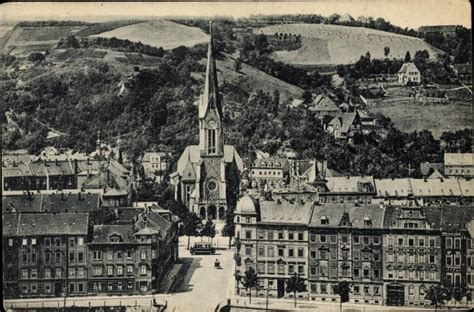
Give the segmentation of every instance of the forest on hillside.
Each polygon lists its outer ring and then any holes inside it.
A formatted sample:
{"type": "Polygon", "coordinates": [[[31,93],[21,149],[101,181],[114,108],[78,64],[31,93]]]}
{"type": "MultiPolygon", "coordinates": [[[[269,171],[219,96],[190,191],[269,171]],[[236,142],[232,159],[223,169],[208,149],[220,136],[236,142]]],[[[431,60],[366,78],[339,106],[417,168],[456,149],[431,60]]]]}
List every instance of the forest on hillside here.
{"type": "MultiPolygon", "coordinates": [[[[123,77],[114,65],[102,60],[88,59],[71,61],[59,70],[48,66],[48,58],[33,60],[34,68],[18,77],[6,75],[6,69],[17,61],[12,57],[2,57],[2,108],[2,142],[5,149],[27,148],[33,154],[49,144],[90,152],[95,148],[95,134],[99,129],[106,141],[113,142],[120,136],[124,142],[125,152],[135,161],[147,150],[161,150],[171,152],[176,160],[187,145],[198,143],[197,109],[194,103],[203,89],[202,80],[193,78],[193,73],[204,73],[205,67],[202,62],[207,52],[207,45],[198,45],[191,48],[181,47],[167,51],[159,51],[157,67],[139,69],[129,77],[123,77]],[[46,140],[48,127],[67,134],[51,142],[46,140]],[[7,131],[5,124],[7,111],[17,127],[7,131]],[[125,82],[127,92],[119,96],[119,86],[125,82]]],[[[220,84],[220,90],[223,97],[225,115],[224,122],[226,144],[233,144],[246,161],[251,161],[254,149],[260,149],[273,154],[283,147],[294,149],[301,158],[328,160],[329,167],[346,174],[373,175],[377,177],[394,177],[407,176],[410,168],[419,168],[420,162],[441,162],[443,150],[464,152],[471,149],[470,130],[444,134],[438,142],[429,131],[405,133],[395,128],[388,118],[377,116],[381,130],[355,136],[353,144],[335,139],[324,131],[318,118],[311,112],[301,108],[290,109],[280,99],[278,90],[244,89],[240,84],[227,81],[220,84]]],[[[310,72],[270,60],[267,55],[273,49],[267,37],[257,35],[238,40],[232,29],[232,23],[222,22],[214,35],[216,57],[220,58],[222,53],[240,52],[240,57],[235,63],[238,72],[238,62],[245,62],[271,75],[305,89],[308,93],[322,91],[332,93],[344,100],[344,96],[357,94],[357,88],[341,90],[333,87],[329,80],[315,71],[310,72]]],[[[383,69],[386,64],[377,62],[366,55],[361,57],[359,65],[338,69],[346,81],[355,81],[358,75],[363,77],[383,69]]],[[[110,39],[99,42],[101,46],[106,45],[127,49],[146,49],[139,45],[110,39]]],[[[66,39],[61,44],[77,44],[73,38],[66,39]]],[[[426,57],[422,52],[414,58],[422,62],[426,57]]]]}

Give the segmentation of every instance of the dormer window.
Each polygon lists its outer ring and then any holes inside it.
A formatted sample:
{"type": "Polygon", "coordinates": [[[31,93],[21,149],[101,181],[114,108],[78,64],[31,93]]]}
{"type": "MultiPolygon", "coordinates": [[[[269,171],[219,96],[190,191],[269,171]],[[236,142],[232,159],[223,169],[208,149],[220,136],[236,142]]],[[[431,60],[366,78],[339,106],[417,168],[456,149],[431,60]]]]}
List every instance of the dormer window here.
{"type": "Polygon", "coordinates": [[[111,235],[110,237],[110,241],[116,243],[121,242],[122,240],[121,236],[119,235],[111,235]]]}
{"type": "Polygon", "coordinates": [[[371,221],[370,217],[365,217],[364,220],[364,226],[372,226],[372,219],[371,221]]]}
{"type": "Polygon", "coordinates": [[[328,220],[327,216],[323,216],[322,218],[321,216],[321,224],[324,225],[328,225],[329,223],[329,218],[328,220]]]}

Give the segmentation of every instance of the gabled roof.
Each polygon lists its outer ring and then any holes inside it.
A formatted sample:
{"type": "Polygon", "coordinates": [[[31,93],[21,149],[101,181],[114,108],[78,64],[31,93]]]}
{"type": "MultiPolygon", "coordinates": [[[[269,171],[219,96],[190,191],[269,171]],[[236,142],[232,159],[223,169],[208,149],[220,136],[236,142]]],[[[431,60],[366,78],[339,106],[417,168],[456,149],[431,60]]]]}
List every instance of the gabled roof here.
{"type": "Polygon", "coordinates": [[[474,206],[455,206],[448,205],[444,206],[426,206],[421,208],[426,217],[427,221],[431,224],[436,228],[441,228],[443,232],[455,232],[466,229],[466,225],[474,219],[474,206]]]}
{"type": "Polygon", "coordinates": [[[407,197],[408,195],[413,193],[410,182],[410,179],[406,178],[401,178],[397,179],[374,179],[376,191],[376,197],[407,197]]]}
{"type": "Polygon", "coordinates": [[[406,74],[410,72],[415,72],[420,73],[418,69],[414,63],[410,62],[405,62],[407,63],[404,63],[398,72],[398,74],[406,74]]]}
{"type": "Polygon", "coordinates": [[[446,165],[455,166],[459,165],[468,166],[474,166],[474,153],[445,153],[444,156],[444,164],[446,165]]]}
{"type": "Polygon", "coordinates": [[[326,185],[331,193],[347,193],[362,192],[359,188],[359,184],[368,184],[372,186],[370,187],[375,188],[374,180],[372,176],[348,176],[344,177],[326,177],[327,182],[326,185]]]}
{"type": "Polygon", "coordinates": [[[422,176],[428,176],[429,173],[431,169],[436,170],[443,171],[444,167],[444,164],[442,163],[435,163],[425,162],[420,164],[420,169],[422,176]]]}
{"type": "Polygon", "coordinates": [[[444,179],[447,177],[437,169],[427,178],[432,179],[444,179]]]}
{"type": "Polygon", "coordinates": [[[357,113],[353,112],[354,113],[341,113],[339,114],[330,121],[329,125],[338,126],[339,126],[339,130],[341,133],[345,133],[349,132],[350,128],[353,124],[357,116],[357,113]]]}
{"type": "Polygon", "coordinates": [[[461,196],[462,194],[461,190],[458,183],[457,179],[410,179],[411,187],[412,185],[413,195],[416,197],[447,196],[461,196]]]}
{"type": "Polygon", "coordinates": [[[293,99],[293,100],[290,104],[289,106],[294,108],[298,107],[302,104],[303,104],[304,101],[300,99],[293,99]]]}
{"type": "Polygon", "coordinates": [[[315,99],[312,101],[310,110],[314,111],[315,112],[340,112],[340,110],[335,103],[331,99],[324,95],[320,94],[318,95],[317,95],[315,99]]]}
{"type": "Polygon", "coordinates": [[[270,158],[264,158],[256,159],[254,163],[254,168],[272,168],[285,169],[288,163],[287,159],[281,158],[276,158],[272,157],[270,158]]]}
{"type": "Polygon", "coordinates": [[[163,237],[166,235],[172,226],[172,222],[166,219],[157,212],[153,211],[153,209],[147,209],[144,213],[139,215],[137,220],[135,223],[135,227],[138,229],[150,228],[158,233],[159,231],[163,237]],[[145,220],[146,217],[146,222],[145,220]]]}
{"type": "Polygon", "coordinates": [[[94,225],[93,230],[93,239],[92,243],[109,243],[113,244],[126,243],[132,243],[136,242],[135,236],[133,234],[133,226],[130,224],[116,224],[112,225],[94,225]],[[111,242],[110,237],[116,235],[121,236],[121,241],[117,243],[115,242],[111,242]]]}
{"type": "Polygon", "coordinates": [[[329,203],[315,206],[310,221],[309,226],[314,227],[338,227],[345,211],[348,213],[352,228],[382,228],[383,224],[384,208],[382,208],[378,205],[356,205],[348,203],[329,203]],[[321,219],[327,220],[328,224],[322,224],[321,219]],[[365,220],[370,221],[371,225],[366,224],[365,220]]]}
{"type": "MultiPolygon", "coordinates": [[[[201,159],[200,154],[200,150],[198,145],[188,145],[180,157],[177,164],[177,172],[182,176],[188,162],[190,161],[193,165],[193,166],[199,163],[201,159]]],[[[225,163],[231,163],[235,161],[240,171],[244,170],[243,169],[243,164],[242,160],[237,152],[233,146],[229,145],[224,145],[224,159],[225,163]]]]}
{"type": "MultiPolygon", "coordinates": [[[[48,213],[38,214],[20,213],[17,222],[17,230],[13,233],[13,224],[7,225],[7,231],[10,231],[12,235],[25,236],[56,235],[87,235],[89,222],[89,218],[87,213],[68,213],[52,214],[48,213]]],[[[16,220],[16,217],[7,217],[9,222],[16,220]]]]}
{"type": "Polygon", "coordinates": [[[274,223],[278,224],[280,223],[287,224],[302,225],[306,225],[309,223],[313,207],[313,202],[307,202],[295,201],[292,203],[289,201],[283,201],[280,203],[277,201],[264,201],[260,203],[260,211],[261,223],[274,223]]]}

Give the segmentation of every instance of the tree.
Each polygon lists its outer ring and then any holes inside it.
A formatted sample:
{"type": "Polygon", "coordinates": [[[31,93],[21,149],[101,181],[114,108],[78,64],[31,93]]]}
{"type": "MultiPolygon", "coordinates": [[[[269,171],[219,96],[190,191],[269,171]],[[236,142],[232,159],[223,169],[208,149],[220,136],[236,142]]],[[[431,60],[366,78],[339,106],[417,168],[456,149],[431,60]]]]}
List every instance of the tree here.
{"type": "Polygon", "coordinates": [[[287,280],[286,290],[289,294],[289,292],[293,292],[294,296],[294,305],[296,308],[297,304],[297,293],[307,291],[305,282],[304,281],[296,272],[292,277],[287,280]]]}
{"type": "Polygon", "coordinates": [[[312,98],[312,94],[309,90],[305,90],[302,96],[303,99],[305,103],[307,103],[311,102],[312,98]]]}
{"type": "Polygon", "coordinates": [[[409,51],[407,51],[405,56],[404,61],[405,63],[410,62],[411,62],[411,56],[409,51]]]}
{"type": "Polygon", "coordinates": [[[191,213],[188,217],[188,218],[184,220],[182,228],[182,233],[183,235],[187,235],[188,237],[187,249],[189,250],[190,244],[190,236],[195,236],[199,233],[202,228],[202,224],[201,220],[195,213],[191,213]]]}
{"type": "Polygon", "coordinates": [[[258,287],[258,275],[252,267],[251,267],[243,274],[245,274],[242,281],[241,281],[243,286],[249,293],[249,298],[251,304],[251,292],[252,288],[254,288],[258,287]]]}
{"type": "Polygon", "coordinates": [[[211,219],[208,219],[204,225],[200,234],[202,235],[200,236],[205,236],[213,238],[215,237],[216,233],[215,225],[211,219]]]}
{"type": "Polygon", "coordinates": [[[340,297],[340,311],[342,311],[342,303],[350,301],[349,300],[349,292],[350,294],[351,284],[347,281],[342,281],[335,285],[333,289],[334,293],[339,295],[340,297]]]}
{"type": "Polygon", "coordinates": [[[274,90],[273,95],[273,113],[276,115],[278,113],[280,98],[280,94],[278,90],[274,90]]]}
{"type": "Polygon", "coordinates": [[[232,237],[236,236],[235,235],[235,229],[234,218],[234,214],[228,213],[226,216],[226,221],[224,226],[222,230],[222,235],[228,237],[229,237],[229,250],[231,247],[232,237]]]}
{"type": "Polygon", "coordinates": [[[390,53],[390,47],[386,46],[385,48],[384,46],[384,56],[387,57],[388,57],[388,56],[390,53]]]}
{"type": "Polygon", "coordinates": [[[442,285],[432,285],[426,292],[425,299],[430,300],[430,304],[435,306],[435,311],[437,311],[438,306],[442,305],[448,300],[449,296],[447,289],[442,285]]]}

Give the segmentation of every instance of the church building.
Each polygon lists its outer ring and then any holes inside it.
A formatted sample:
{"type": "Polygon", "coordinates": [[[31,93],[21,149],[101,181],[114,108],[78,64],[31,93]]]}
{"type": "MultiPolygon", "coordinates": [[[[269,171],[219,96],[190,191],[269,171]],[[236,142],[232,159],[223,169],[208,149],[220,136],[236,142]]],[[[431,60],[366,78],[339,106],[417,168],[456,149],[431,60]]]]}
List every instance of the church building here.
{"type": "Polygon", "coordinates": [[[177,171],[170,175],[171,180],[175,187],[175,198],[185,204],[190,210],[198,215],[203,219],[221,219],[225,217],[227,211],[234,208],[239,191],[240,173],[243,169],[242,160],[233,146],[224,144],[222,100],[219,93],[216,63],[213,53],[212,35],[211,33],[209,45],[204,90],[199,99],[198,107],[199,129],[199,145],[193,145],[187,146],[177,163],[177,171]]]}

